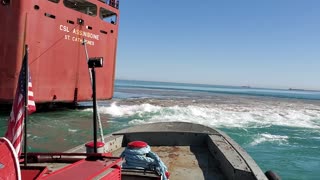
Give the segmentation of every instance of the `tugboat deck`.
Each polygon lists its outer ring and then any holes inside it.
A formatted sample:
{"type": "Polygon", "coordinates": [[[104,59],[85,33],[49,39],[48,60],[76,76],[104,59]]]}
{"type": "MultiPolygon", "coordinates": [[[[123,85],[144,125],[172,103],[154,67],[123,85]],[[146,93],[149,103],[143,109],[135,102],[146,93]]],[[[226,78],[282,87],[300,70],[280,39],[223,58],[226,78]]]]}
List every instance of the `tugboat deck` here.
{"type": "Polygon", "coordinates": [[[87,149],[84,145],[76,147],[64,153],[28,153],[28,161],[31,161],[28,167],[21,166],[22,170],[22,177],[41,177],[44,179],[56,179],[60,177],[70,177],[74,175],[88,179],[102,178],[107,179],[113,177],[121,178],[123,180],[151,180],[155,179],[159,180],[161,176],[157,172],[141,168],[130,169],[121,167],[125,159],[119,158],[129,142],[138,141],[145,141],[150,147],[152,152],[158,155],[167,167],[170,174],[170,179],[179,180],[195,179],[198,180],[222,180],[226,179],[233,180],[267,180],[266,176],[250,156],[236,143],[232,139],[222,132],[202,125],[180,122],[171,122],[169,123],[157,123],[142,125],[125,129],[105,136],[105,146],[101,147],[105,153],[85,153],[87,149]],[[86,175],[92,175],[96,178],[92,178],[86,175]],[[36,174],[41,172],[41,176],[36,174]]]}
{"type": "MultiPolygon", "coordinates": [[[[222,132],[212,128],[197,124],[181,122],[166,122],[162,123],[158,123],[146,124],[121,130],[110,135],[105,136],[105,150],[112,153],[112,156],[119,157],[129,142],[136,141],[142,141],[147,142],[153,152],[155,152],[167,166],[170,173],[170,179],[181,180],[191,179],[204,180],[211,179],[215,180],[226,179],[267,179],[263,172],[249,155],[236,143],[228,136],[222,132]]],[[[68,151],[69,153],[78,152],[85,152],[85,148],[83,145],[74,148],[68,151]]],[[[122,168],[122,175],[130,173],[128,170],[122,168]]],[[[137,179],[137,177],[133,177],[124,179],[137,179]]],[[[142,171],[140,175],[146,173],[142,171]]]]}
{"type": "MultiPolygon", "coordinates": [[[[166,165],[170,173],[170,178],[176,180],[184,180],[188,179],[205,180],[209,179],[212,180],[221,180],[226,179],[225,177],[219,168],[219,165],[212,155],[210,153],[206,147],[196,146],[152,146],[151,150],[157,154],[166,165]]],[[[125,148],[121,148],[114,152],[113,153],[114,156],[119,156],[125,148]]],[[[129,173],[128,171],[124,173],[129,173]]]]}

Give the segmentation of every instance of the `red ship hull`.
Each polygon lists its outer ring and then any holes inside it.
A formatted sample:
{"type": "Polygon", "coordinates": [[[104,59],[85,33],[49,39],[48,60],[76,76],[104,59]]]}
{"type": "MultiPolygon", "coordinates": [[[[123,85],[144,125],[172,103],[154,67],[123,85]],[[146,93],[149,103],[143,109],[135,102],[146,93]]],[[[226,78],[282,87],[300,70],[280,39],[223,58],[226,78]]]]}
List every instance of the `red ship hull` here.
{"type": "Polygon", "coordinates": [[[118,22],[108,23],[101,18],[101,8],[113,14],[119,19],[119,10],[100,1],[93,0],[89,1],[96,6],[96,15],[80,12],[66,6],[63,1],[56,3],[51,1],[37,0],[31,1],[19,0],[17,1],[9,1],[9,4],[0,4],[0,25],[1,29],[0,40],[0,103],[11,103],[13,99],[22,63],[24,49],[24,45],[27,44],[29,48],[29,67],[32,80],[34,95],[36,103],[61,102],[73,102],[89,100],[92,98],[92,92],[85,47],[82,43],[85,39],[89,57],[103,57],[105,66],[96,70],[96,80],[99,85],[96,91],[97,95],[97,99],[110,99],[113,95],[113,91],[115,71],[115,65],[118,31],[118,22]]]}

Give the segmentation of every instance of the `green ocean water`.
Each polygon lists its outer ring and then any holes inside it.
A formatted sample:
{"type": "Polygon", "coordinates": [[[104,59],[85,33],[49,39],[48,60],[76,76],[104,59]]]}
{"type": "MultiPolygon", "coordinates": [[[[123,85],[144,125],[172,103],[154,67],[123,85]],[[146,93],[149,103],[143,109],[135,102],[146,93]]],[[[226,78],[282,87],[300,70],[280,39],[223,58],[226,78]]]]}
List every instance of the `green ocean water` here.
{"type": "MultiPolygon", "coordinates": [[[[281,90],[243,88],[220,86],[209,86],[185,84],[127,81],[117,81],[113,101],[99,101],[99,110],[105,135],[112,132],[128,127],[145,123],[176,121],[193,122],[220,129],[230,136],[246,150],[264,171],[271,169],[276,172],[284,179],[319,179],[320,175],[320,92],[296,92],[281,90]]],[[[48,152],[63,151],[91,140],[92,136],[92,108],[81,110],[66,110],[47,112],[39,112],[31,115],[28,124],[28,151],[35,151],[48,152]]],[[[0,135],[4,134],[6,130],[6,122],[10,112],[0,112],[0,135]]],[[[82,105],[90,105],[90,102],[86,102],[82,105]]]]}

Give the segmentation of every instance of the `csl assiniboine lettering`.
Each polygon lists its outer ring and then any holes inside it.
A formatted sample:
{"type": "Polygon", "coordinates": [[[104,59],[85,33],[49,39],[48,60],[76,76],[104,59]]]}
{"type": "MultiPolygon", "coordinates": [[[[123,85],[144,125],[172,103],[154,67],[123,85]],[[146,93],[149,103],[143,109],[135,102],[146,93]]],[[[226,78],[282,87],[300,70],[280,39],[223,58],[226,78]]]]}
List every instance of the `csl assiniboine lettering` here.
{"type": "MultiPolygon", "coordinates": [[[[85,37],[96,40],[99,40],[99,35],[84,31],[76,29],[74,29],[70,31],[68,26],[63,25],[59,25],[59,30],[65,32],[69,33],[67,34],[65,34],[65,40],[70,40],[74,42],[84,43],[83,42],[84,38],[76,37],[77,36],[72,36],[72,34],[68,34],[71,32],[76,35],[79,36],[85,37]]],[[[94,41],[86,40],[85,39],[86,44],[91,45],[93,46],[95,43],[94,41]]]]}

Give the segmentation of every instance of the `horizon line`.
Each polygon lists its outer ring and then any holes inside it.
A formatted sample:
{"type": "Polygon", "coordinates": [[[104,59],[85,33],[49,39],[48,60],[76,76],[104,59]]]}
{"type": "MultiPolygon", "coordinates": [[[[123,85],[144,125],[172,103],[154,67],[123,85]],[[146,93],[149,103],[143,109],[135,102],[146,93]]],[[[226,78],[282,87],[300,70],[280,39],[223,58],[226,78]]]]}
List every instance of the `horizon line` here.
{"type": "Polygon", "coordinates": [[[297,91],[307,91],[320,92],[320,89],[308,89],[294,88],[288,87],[290,88],[278,88],[264,87],[245,85],[230,85],[212,84],[200,83],[182,82],[165,81],[145,80],[132,79],[120,78],[115,78],[115,80],[135,81],[148,82],[168,83],[185,84],[199,85],[212,86],[223,86],[236,87],[240,88],[255,89],[263,89],[280,90],[297,91]]]}

